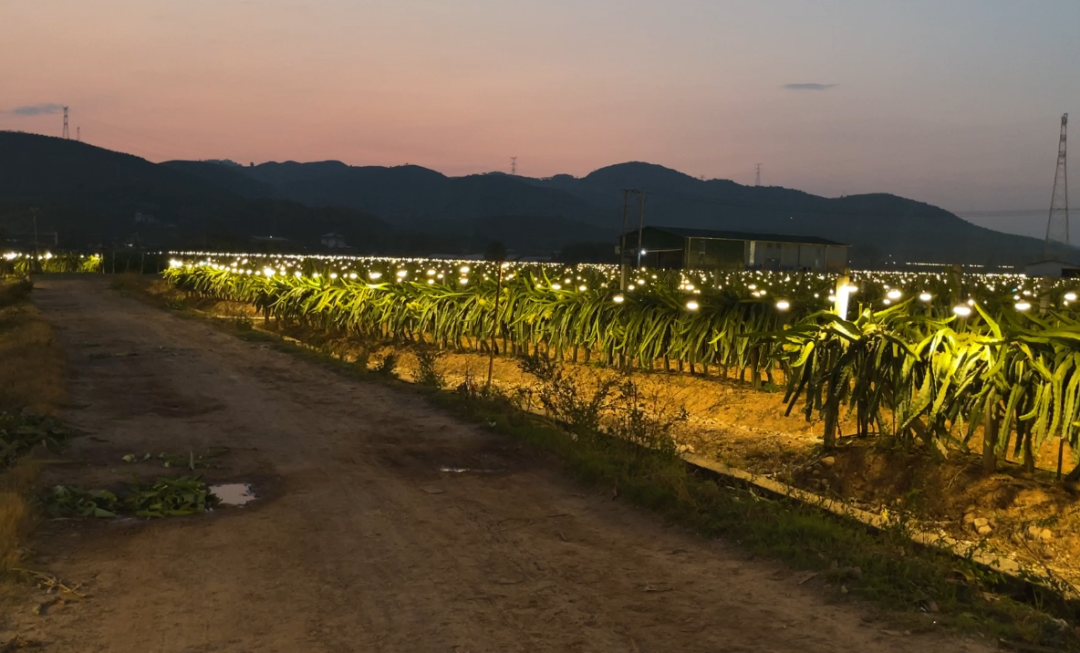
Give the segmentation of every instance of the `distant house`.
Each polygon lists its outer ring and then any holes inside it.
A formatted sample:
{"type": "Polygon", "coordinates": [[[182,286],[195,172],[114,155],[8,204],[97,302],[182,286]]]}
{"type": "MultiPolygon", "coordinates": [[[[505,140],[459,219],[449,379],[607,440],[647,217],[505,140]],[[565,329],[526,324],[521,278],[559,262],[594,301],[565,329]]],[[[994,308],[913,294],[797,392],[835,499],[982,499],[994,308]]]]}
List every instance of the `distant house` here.
{"type": "Polygon", "coordinates": [[[848,264],[848,245],[819,237],[694,229],[674,227],[645,227],[642,231],[640,249],[638,245],[638,230],[625,233],[626,255],[631,262],[636,262],[640,254],[641,264],[646,267],[672,269],[741,270],[802,270],[820,272],[841,272],[848,264]]]}
{"type": "Polygon", "coordinates": [[[1030,277],[1074,278],[1080,277],[1080,266],[1070,263],[1054,260],[1045,260],[1025,265],[1025,274],[1030,277]]]}
{"type": "Polygon", "coordinates": [[[337,249],[346,248],[347,246],[344,235],[336,233],[326,233],[321,236],[320,241],[323,246],[328,248],[337,249]]]}

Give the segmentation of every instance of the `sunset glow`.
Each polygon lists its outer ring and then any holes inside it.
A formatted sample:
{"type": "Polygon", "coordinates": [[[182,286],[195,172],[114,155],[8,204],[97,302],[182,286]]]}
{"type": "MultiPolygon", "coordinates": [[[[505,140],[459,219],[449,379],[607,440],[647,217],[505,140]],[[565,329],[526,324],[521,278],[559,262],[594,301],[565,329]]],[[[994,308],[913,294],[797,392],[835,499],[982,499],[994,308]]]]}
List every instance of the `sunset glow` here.
{"type": "Polygon", "coordinates": [[[70,104],[72,137],[79,127],[84,141],[154,160],[225,158],[243,161],[338,159],[354,165],[418,164],[455,175],[508,169],[511,155],[524,175],[582,174],[611,163],[643,159],[702,176],[754,183],[754,164],[763,162],[762,182],[831,195],[889,191],[958,210],[1041,208],[1049,194],[1058,117],[1080,99],[1078,80],[1080,5],[1074,2],[957,4],[840,2],[828,10],[793,0],[759,3],[553,1],[411,0],[407,2],[102,0],[98,2],[13,0],[0,6],[0,128],[60,135],[61,118],[46,105],[70,104]],[[16,109],[45,106],[36,116],[16,109]]]}

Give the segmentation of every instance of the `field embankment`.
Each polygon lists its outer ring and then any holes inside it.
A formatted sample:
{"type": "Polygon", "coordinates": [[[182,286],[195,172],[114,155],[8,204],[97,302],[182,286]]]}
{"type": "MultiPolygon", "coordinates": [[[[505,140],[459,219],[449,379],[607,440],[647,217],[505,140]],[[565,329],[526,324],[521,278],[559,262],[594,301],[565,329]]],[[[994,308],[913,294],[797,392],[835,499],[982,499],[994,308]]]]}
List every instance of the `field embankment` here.
{"type": "Polygon", "coordinates": [[[50,325],[30,302],[31,284],[22,280],[0,278],[0,574],[5,574],[18,565],[35,519],[29,500],[38,475],[39,465],[31,451],[33,437],[20,433],[20,429],[37,428],[39,417],[57,415],[66,399],[66,359],[50,325]]]}

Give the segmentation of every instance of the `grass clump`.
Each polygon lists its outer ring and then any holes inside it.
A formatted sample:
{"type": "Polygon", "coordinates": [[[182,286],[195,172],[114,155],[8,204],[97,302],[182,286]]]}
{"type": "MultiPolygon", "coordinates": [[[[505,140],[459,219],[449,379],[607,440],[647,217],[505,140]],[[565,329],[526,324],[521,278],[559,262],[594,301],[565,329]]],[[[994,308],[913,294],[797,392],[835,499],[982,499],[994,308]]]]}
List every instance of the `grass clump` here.
{"type": "Polygon", "coordinates": [[[24,552],[24,544],[33,529],[36,514],[29,501],[41,466],[30,453],[40,445],[55,452],[70,434],[54,417],[66,399],[66,359],[49,326],[40,313],[29,301],[32,285],[27,279],[0,279],[0,470],[0,573],[8,572],[17,566],[24,552]]]}
{"type": "Polygon", "coordinates": [[[33,529],[35,515],[27,498],[32,492],[40,470],[40,462],[25,456],[0,474],[0,573],[8,572],[17,566],[23,556],[23,543],[33,529]]]}
{"type": "Polygon", "coordinates": [[[443,389],[446,385],[445,376],[441,369],[440,360],[445,352],[429,346],[422,346],[415,349],[415,354],[417,362],[417,373],[415,381],[419,385],[430,388],[443,389]]]}
{"type": "Polygon", "coordinates": [[[586,432],[598,430],[604,413],[611,401],[611,394],[618,384],[618,380],[613,378],[596,378],[595,383],[585,384],[579,382],[568,373],[566,367],[544,356],[533,355],[520,358],[519,365],[522,371],[535,377],[539,381],[538,399],[546,411],[556,419],[564,423],[574,432],[586,432]]]}
{"type": "Polygon", "coordinates": [[[397,379],[397,373],[396,369],[397,365],[397,356],[394,352],[386,353],[376,365],[374,369],[375,374],[386,379],[397,379]]]}
{"type": "Polygon", "coordinates": [[[76,486],[56,485],[43,502],[49,515],[54,518],[69,517],[101,517],[108,518],[115,517],[119,499],[114,493],[106,490],[85,490],[76,486]]]}
{"type": "Polygon", "coordinates": [[[39,312],[28,300],[28,290],[10,291],[11,286],[26,287],[25,282],[6,282],[0,279],[0,411],[40,414],[57,414],[60,405],[66,401],[66,360],[62,349],[54,339],[52,329],[39,312]]]}
{"type": "Polygon", "coordinates": [[[33,286],[31,281],[27,279],[16,279],[12,278],[6,279],[0,278],[0,309],[17,304],[24,301],[28,298],[33,286]]]}
{"type": "Polygon", "coordinates": [[[149,452],[139,456],[135,454],[126,454],[120,459],[124,462],[131,464],[151,462],[159,462],[163,468],[187,468],[193,471],[198,468],[214,468],[220,466],[216,460],[229,453],[230,449],[226,447],[211,447],[205,453],[196,455],[193,450],[185,454],[172,454],[165,452],[160,453],[154,458],[149,452]]]}
{"type": "Polygon", "coordinates": [[[0,413],[0,467],[6,467],[14,464],[17,459],[28,453],[36,446],[40,445],[54,453],[59,453],[63,442],[70,436],[70,431],[54,417],[29,414],[25,415],[15,415],[0,413]]]}

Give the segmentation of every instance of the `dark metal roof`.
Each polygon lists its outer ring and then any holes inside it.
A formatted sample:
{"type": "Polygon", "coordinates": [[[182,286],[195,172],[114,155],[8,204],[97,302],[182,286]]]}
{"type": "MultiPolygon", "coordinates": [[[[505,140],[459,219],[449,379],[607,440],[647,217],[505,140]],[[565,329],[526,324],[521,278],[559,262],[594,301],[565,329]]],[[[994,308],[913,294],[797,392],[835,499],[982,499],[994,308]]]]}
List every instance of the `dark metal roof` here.
{"type": "Polygon", "coordinates": [[[1060,260],[1061,259],[1045,259],[1037,261],[1026,264],[1026,266],[1031,266],[1038,265],[1046,263],[1052,263],[1060,265],[1066,267],[1075,268],[1080,267],[1080,265],[1060,260]]]}
{"type": "Polygon", "coordinates": [[[840,246],[849,246],[843,243],[813,236],[806,236],[713,230],[675,227],[664,227],[651,226],[644,228],[667,233],[685,238],[697,238],[754,241],[823,245],[840,246]]]}

